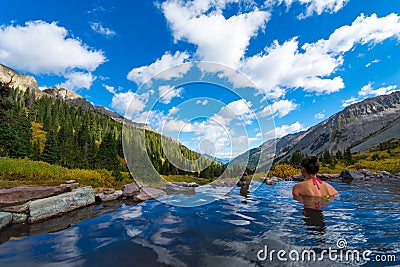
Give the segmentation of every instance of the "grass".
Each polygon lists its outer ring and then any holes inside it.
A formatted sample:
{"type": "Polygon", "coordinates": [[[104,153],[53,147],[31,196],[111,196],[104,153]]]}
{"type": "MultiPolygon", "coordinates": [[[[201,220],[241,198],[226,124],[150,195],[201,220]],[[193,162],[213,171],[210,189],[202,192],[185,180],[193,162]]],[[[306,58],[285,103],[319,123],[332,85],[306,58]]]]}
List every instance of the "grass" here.
{"type": "Polygon", "coordinates": [[[13,159],[2,157],[0,157],[0,187],[7,188],[24,185],[58,185],[68,180],[75,180],[82,185],[89,185],[93,187],[110,187],[120,189],[122,185],[129,183],[133,181],[127,172],[122,173],[123,181],[116,181],[109,170],[94,170],[70,169],[38,161],[33,161],[26,159],[13,159]]]}
{"type": "Polygon", "coordinates": [[[165,176],[167,175],[161,175],[161,177],[170,182],[195,182],[198,184],[202,185],[210,183],[210,181],[209,179],[201,178],[193,176],[185,175],[171,175],[165,176]]]}

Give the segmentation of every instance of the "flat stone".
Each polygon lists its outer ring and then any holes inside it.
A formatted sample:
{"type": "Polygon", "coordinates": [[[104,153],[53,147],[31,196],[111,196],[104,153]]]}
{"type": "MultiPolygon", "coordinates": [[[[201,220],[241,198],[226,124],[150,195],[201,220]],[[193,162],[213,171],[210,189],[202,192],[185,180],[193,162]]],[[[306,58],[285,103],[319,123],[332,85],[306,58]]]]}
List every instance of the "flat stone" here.
{"type": "Polygon", "coordinates": [[[121,190],[122,190],[123,194],[123,196],[127,197],[131,197],[139,194],[140,192],[140,188],[137,183],[134,182],[123,186],[121,190]]]}
{"type": "Polygon", "coordinates": [[[0,212],[0,229],[4,228],[5,227],[9,225],[7,224],[10,224],[12,220],[12,214],[7,212],[0,212]]]}
{"type": "Polygon", "coordinates": [[[27,222],[28,216],[26,213],[12,213],[12,223],[14,224],[23,223],[27,222]]]}
{"type": "Polygon", "coordinates": [[[13,206],[17,205],[22,204],[31,200],[39,199],[48,197],[60,194],[71,191],[71,188],[67,187],[57,186],[37,186],[35,187],[23,186],[16,187],[7,189],[0,189],[0,207],[13,206]]]}
{"type": "Polygon", "coordinates": [[[98,194],[96,194],[96,200],[105,201],[110,201],[115,200],[121,197],[123,193],[122,190],[116,190],[118,191],[113,190],[115,191],[111,194],[106,194],[105,192],[98,194]]]}
{"type": "Polygon", "coordinates": [[[76,189],[70,192],[46,198],[32,201],[29,205],[29,216],[28,221],[32,223],[52,217],[78,208],[87,206],[93,204],[95,201],[95,196],[92,187],[89,186],[76,189]]]}
{"type": "MultiPolygon", "coordinates": [[[[112,194],[116,193],[115,192],[115,189],[111,188],[108,188],[102,192],[107,195],[112,194]]],[[[122,194],[122,190],[118,190],[121,191],[121,195],[122,194]]]]}
{"type": "Polygon", "coordinates": [[[29,206],[29,202],[19,205],[13,206],[10,206],[1,208],[1,211],[15,213],[26,213],[28,210],[29,206]]]}
{"type": "Polygon", "coordinates": [[[71,191],[75,189],[79,188],[79,183],[73,183],[69,184],[60,184],[60,187],[64,187],[69,188],[69,191],[71,191]]]}
{"type": "Polygon", "coordinates": [[[71,184],[76,183],[76,180],[70,180],[66,181],[66,184],[71,184]]]}
{"type": "Polygon", "coordinates": [[[166,192],[162,191],[163,190],[147,187],[143,189],[142,189],[138,195],[134,196],[134,199],[137,201],[143,201],[153,199],[166,195],[166,192]]]}

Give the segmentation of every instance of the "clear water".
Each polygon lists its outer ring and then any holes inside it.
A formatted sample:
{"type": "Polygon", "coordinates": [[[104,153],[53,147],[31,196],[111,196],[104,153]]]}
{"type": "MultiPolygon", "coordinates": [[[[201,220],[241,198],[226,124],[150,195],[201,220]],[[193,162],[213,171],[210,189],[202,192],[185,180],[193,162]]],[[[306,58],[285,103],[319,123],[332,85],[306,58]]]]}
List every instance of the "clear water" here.
{"type": "Polygon", "coordinates": [[[240,188],[235,188],[221,199],[208,205],[190,208],[176,207],[154,200],[137,204],[126,202],[115,202],[86,208],[60,218],[26,228],[21,226],[9,228],[1,233],[0,258],[0,266],[265,266],[332,266],[349,264],[343,260],[316,262],[305,261],[301,262],[269,260],[259,260],[256,255],[262,248],[292,250],[312,249],[319,252],[330,247],[336,249],[338,239],[343,238],[348,242],[346,249],[369,250],[373,251],[370,258],[380,255],[395,255],[397,262],[382,262],[370,261],[365,266],[395,266],[400,264],[400,181],[393,180],[385,182],[354,183],[350,184],[338,183],[333,184],[340,193],[340,197],[322,207],[322,211],[304,209],[304,205],[292,199],[291,194],[292,182],[281,182],[273,186],[262,185],[254,192],[246,197],[240,195],[240,188]]]}

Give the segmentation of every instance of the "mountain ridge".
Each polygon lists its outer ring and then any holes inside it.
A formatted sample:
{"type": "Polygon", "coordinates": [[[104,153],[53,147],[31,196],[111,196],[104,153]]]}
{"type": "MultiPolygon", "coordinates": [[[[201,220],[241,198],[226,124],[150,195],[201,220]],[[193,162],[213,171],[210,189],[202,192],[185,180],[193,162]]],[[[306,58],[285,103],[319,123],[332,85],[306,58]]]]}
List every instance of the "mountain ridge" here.
{"type": "MultiPolygon", "coordinates": [[[[288,160],[294,152],[299,152],[305,154],[312,154],[321,155],[326,149],[331,153],[335,153],[339,151],[343,152],[346,148],[350,148],[352,153],[363,153],[368,151],[372,147],[376,147],[380,143],[392,139],[400,139],[400,90],[389,94],[369,98],[353,104],[334,114],[325,120],[313,126],[306,130],[279,138],[268,140],[261,145],[246,152],[232,160],[231,164],[236,164],[246,162],[249,157],[250,168],[254,169],[257,165],[260,151],[265,150],[275,150],[275,162],[280,162],[288,160]]],[[[259,167],[264,165],[261,162],[259,167]]]]}

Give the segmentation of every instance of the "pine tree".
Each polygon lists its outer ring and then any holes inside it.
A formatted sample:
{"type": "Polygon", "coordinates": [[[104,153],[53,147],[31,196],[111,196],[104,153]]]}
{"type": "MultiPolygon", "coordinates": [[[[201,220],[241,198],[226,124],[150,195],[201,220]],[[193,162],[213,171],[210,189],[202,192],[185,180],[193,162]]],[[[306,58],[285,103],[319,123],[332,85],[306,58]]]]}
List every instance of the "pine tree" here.
{"type": "Polygon", "coordinates": [[[44,149],[40,156],[40,160],[47,162],[51,164],[55,164],[58,162],[59,158],[59,148],[57,139],[56,134],[54,130],[50,130],[47,136],[45,144],[44,149]]]}
{"type": "Polygon", "coordinates": [[[32,147],[31,156],[30,158],[34,161],[39,161],[40,159],[40,140],[38,139],[33,143],[32,147]]]}
{"type": "Polygon", "coordinates": [[[121,174],[121,170],[115,139],[112,133],[106,133],[99,147],[97,155],[97,167],[100,169],[104,169],[108,170],[113,171],[113,175],[117,181],[122,179],[121,174]]]}

